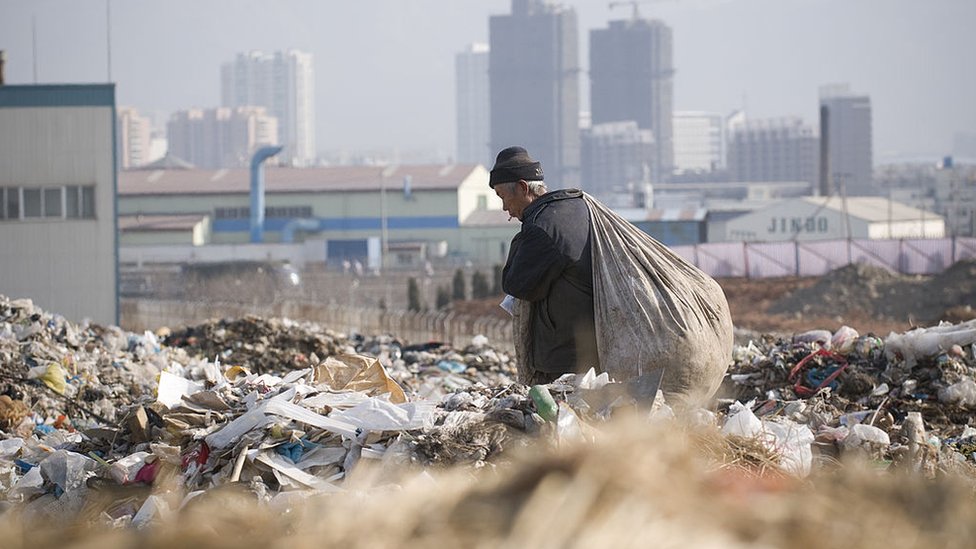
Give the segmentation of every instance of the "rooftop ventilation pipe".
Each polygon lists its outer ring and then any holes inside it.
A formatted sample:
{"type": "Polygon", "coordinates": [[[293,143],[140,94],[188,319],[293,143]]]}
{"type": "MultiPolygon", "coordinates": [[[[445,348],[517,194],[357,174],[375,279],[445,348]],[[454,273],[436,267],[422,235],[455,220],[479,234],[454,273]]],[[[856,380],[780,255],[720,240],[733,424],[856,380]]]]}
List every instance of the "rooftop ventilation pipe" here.
{"type": "Polygon", "coordinates": [[[265,211],[265,197],[264,174],[262,165],[265,160],[281,152],[282,146],[269,146],[258,149],[254,154],[251,160],[250,179],[250,243],[263,243],[263,235],[265,211]]]}

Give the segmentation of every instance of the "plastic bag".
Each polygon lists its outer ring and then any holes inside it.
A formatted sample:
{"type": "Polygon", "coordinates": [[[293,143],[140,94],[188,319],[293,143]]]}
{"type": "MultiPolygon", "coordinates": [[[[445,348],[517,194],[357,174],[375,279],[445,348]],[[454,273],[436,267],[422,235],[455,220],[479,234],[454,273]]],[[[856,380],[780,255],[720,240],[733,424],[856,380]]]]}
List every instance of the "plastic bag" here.
{"type": "Polygon", "coordinates": [[[830,348],[836,352],[843,354],[849,353],[853,348],[855,343],[859,336],[858,332],[854,329],[844,325],[833,334],[830,341],[830,348]]]}
{"type": "Polygon", "coordinates": [[[756,436],[762,431],[762,423],[749,407],[738,402],[734,402],[729,409],[729,415],[722,429],[722,434],[728,436],[735,436],[751,438],[756,436]]]}
{"type": "Polygon", "coordinates": [[[920,328],[901,334],[891,332],[885,341],[885,353],[890,361],[900,356],[904,359],[908,367],[913,367],[919,359],[931,358],[951,349],[953,345],[965,346],[976,343],[976,319],[956,325],[946,324],[929,328],[920,328]]]}
{"type": "Polygon", "coordinates": [[[890,445],[890,438],[886,432],[874,426],[863,424],[858,424],[851,427],[848,436],[844,438],[841,444],[846,451],[855,450],[863,450],[868,452],[872,452],[882,450],[886,448],[890,445]]]}
{"type": "Polygon", "coordinates": [[[730,416],[721,430],[724,435],[759,439],[768,449],[780,455],[779,467],[785,471],[801,477],[809,474],[812,464],[812,452],[811,445],[816,439],[808,427],[789,420],[773,421],[759,419],[748,406],[735,402],[730,409],[730,416]]]}
{"type": "Polygon", "coordinates": [[[939,395],[939,401],[946,403],[954,403],[960,406],[970,408],[976,407],[976,382],[972,379],[968,378],[960,381],[944,389],[940,390],[939,395]]]}

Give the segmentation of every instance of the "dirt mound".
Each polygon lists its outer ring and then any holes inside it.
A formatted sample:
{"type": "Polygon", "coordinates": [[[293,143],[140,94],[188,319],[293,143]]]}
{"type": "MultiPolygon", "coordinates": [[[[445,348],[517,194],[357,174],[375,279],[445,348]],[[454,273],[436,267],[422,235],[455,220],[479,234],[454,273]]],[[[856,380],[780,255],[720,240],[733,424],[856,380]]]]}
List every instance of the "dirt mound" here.
{"type": "Polygon", "coordinates": [[[966,260],[957,263],[939,275],[932,277],[915,277],[899,275],[880,267],[863,264],[849,265],[827,274],[810,287],[799,289],[772,303],[767,311],[774,314],[813,316],[853,316],[861,315],[915,323],[930,324],[946,318],[947,310],[953,310],[954,319],[958,314],[957,307],[976,304],[976,261],[966,260]]]}
{"type": "Polygon", "coordinates": [[[976,308],[976,260],[964,260],[956,263],[942,273],[934,277],[926,286],[926,298],[941,309],[941,320],[954,321],[968,320],[976,317],[973,313],[973,309],[976,308]]]}
{"type": "Polygon", "coordinates": [[[911,283],[906,279],[883,268],[861,264],[853,264],[833,271],[822,277],[811,287],[797,290],[770,305],[769,312],[787,314],[800,313],[806,315],[844,315],[853,311],[874,311],[881,302],[886,301],[897,295],[902,299],[906,298],[905,291],[911,283]]]}

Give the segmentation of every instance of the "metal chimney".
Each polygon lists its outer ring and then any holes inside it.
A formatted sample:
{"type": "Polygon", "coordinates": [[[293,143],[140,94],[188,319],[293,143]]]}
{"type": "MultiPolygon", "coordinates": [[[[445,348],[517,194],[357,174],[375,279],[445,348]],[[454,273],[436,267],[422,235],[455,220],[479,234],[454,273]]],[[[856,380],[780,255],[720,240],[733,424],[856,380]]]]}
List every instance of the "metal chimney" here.
{"type": "Polygon", "coordinates": [[[265,211],[265,196],[263,162],[282,151],[282,146],[269,146],[258,149],[254,154],[251,161],[250,182],[250,243],[261,243],[263,239],[263,234],[265,211]]]}

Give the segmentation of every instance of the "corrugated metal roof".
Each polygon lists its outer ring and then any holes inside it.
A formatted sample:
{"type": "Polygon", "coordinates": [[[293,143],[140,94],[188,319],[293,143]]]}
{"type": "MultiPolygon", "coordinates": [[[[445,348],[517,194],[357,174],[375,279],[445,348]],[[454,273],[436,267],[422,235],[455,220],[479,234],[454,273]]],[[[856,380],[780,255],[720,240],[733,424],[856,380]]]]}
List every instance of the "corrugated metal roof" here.
{"type": "Polygon", "coordinates": [[[653,209],[648,211],[647,216],[647,221],[704,221],[707,214],[707,210],[703,208],[672,208],[670,209],[653,209]]]}
{"type": "Polygon", "coordinates": [[[652,209],[650,210],[638,209],[615,210],[619,214],[632,223],[651,221],[704,221],[707,214],[707,209],[701,208],[666,208],[662,209],[652,209]]]}
{"type": "MultiPolygon", "coordinates": [[[[353,191],[379,191],[384,184],[384,172],[386,189],[391,192],[401,190],[405,176],[411,176],[410,186],[412,190],[440,190],[457,189],[470,175],[478,165],[474,164],[452,166],[439,164],[435,165],[416,165],[387,167],[357,166],[299,168],[271,167],[265,168],[265,187],[267,193],[303,193],[353,191]]],[[[131,196],[191,194],[248,194],[250,171],[246,169],[213,170],[186,169],[182,170],[138,170],[119,172],[119,196],[131,196]]]]}
{"type": "MultiPolygon", "coordinates": [[[[870,222],[879,221],[903,221],[942,218],[939,215],[881,197],[846,197],[846,204],[847,214],[870,222]]],[[[843,212],[845,207],[843,199],[837,195],[826,198],[822,197],[805,197],[801,199],[814,205],[839,212],[843,212]]]]}

